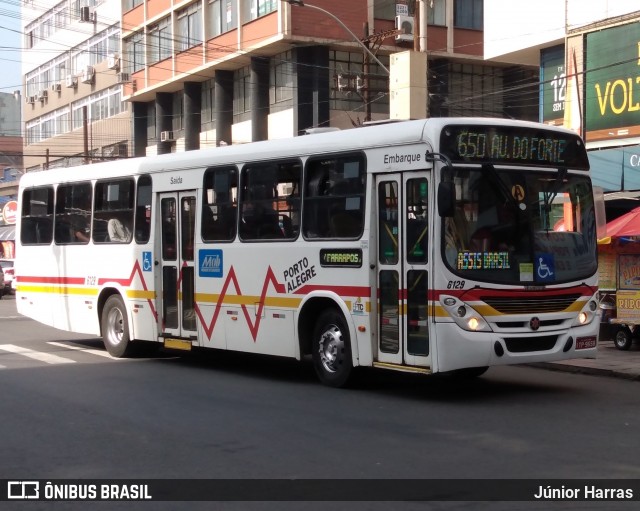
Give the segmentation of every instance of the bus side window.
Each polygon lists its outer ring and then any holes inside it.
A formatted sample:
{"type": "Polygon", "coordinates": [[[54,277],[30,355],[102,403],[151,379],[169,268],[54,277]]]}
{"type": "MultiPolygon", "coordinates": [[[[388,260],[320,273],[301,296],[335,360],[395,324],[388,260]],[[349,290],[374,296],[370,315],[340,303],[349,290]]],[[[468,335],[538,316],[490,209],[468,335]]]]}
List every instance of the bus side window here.
{"type": "Polygon", "coordinates": [[[22,198],[22,209],[21,213],[22,217],[20,236],[21,243],[26,244],[50,244],[53,238],[53,199],[54,193],[52,187],[39,187],[41,188],[25,189],[22,198]]]}
{"type": "Polygon", "coordinates": [[[138,179],[137,184],[135,212],[135,222],[134,227],[135,241],[140,244],[147,243],[150,238],[151,229],[152,193],[152,182],[151,177],[147,175],[143,175],[138,179]]]}
{"type": "Polygon", "coordinates": [[[231,241],[235,238],[237,218],[237,167],[223,167],[206,169],[204,179],[201,220],[200,228],[202,240],[206,242],[231,241]]]}
{"type": "Polygon", "coordinates": [[[357,184],[352,180],[344,179],[336,183],[332,188],[330,194],[335,197],[332,201],[330,212],[330,226],[331,228],[330,237],[349,238],[357,237],[362,232],[362,217],[360,211],[360,197],[358,197],[359,190],[356,190],[357,184]]]}
{"type": "Polygon", "coordinates": [[[299,229],[299,195],[302,167],[300,161],[296,159],[291,159],[262,163],[250,163],[242,170],[241,183],[240,212],[241,216],[240,229],[240,236],[242,240],[249,241],[258,240],[291,241],[298,237],[299,229]]]}
{"type": "Polygon", "coordinates": [[[355,239],[363,233],[363,227],[365,198],[366,166],[363,155],[359,152],[332,157],[327,156],[310,158],[307,162],[305,184],[305,205],[303,213],[303,232],[306,238],[311,239],[335,238],[342,239],[355,239]]]}

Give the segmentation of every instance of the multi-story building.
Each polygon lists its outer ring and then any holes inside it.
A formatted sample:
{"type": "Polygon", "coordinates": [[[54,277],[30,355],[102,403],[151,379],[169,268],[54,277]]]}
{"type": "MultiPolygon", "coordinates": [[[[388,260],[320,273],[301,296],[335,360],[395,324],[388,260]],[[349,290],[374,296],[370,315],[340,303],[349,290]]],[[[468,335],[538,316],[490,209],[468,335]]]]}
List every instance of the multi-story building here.
{"type": "Polygon", "coordinates": [[[581,0],[541,0],[532,5],[504,0],[487,1],[485,13],[485,49],[487,57],[527,65],[540,66],[540,120],[548,123],[564,125],[577,131],[586,139],[595,184],[603,187],[605,191],[640,190],[640,13],[637,2],[630,0],[618,0],[614,2],[585,2],[581,0]]]}
{"type": "Polygon", "coordinates": [[[22,156],[22,145],[20,107],[20,94],[18,90],[14,93],[0,93],[0,256],[13,255],[13,242],[15,234],[14,228],[18,180],[23,171],[22,156]]]}
{"type": "Polygon", "coordinates": [[[122,100],[122,89],[119,79],[117,56],[120,50],[120,0],[43,0],[39,2],[28,1],[23,3],[22,12],[23,33],[25,38],[23,56],[24,95],[23,114],[25,133],[24,165],[27,171],[128,156],[131,126],[129,105],[122,100]]]}
{"type": "Polygon", "coordinates": [[[28,50],[24,66],[27,99],[25,111],[26,132],[25,165],[29,169],[87,161],[119,155],[140,156],[296,135],[309,128],[351,127],[364,121],[389,118],[392,101],[422,101],[421,115],[478,115],[532,119],[537,117],[537,67],[498,62],[487,64],[483,59],[483,0],[351,0],[314,0],[310,3],[269,0],[68,0],[45,2],[25,5],[30,15],[24,16],[28,50]],[[394,89],[404,74],[418,72],[418,94],[406,96],[394,89]],[[401,67],[421,60],[395,60],[389,56],[414,48],[420,50],[423,64],[418,68],[401,67]],[[389,68],[396,73],[396,80],[389,80],[389,68]]]}

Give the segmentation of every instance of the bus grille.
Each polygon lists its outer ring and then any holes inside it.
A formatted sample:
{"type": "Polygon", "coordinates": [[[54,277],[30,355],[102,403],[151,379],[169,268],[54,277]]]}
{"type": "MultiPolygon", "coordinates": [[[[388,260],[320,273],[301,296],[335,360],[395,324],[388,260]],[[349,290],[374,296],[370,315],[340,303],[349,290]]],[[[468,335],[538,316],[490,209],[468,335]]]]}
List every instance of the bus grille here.
{"type": "Polygon", "coordinates": [[[493,308],[503,314],[538,314],[564,311],[580,298],[581,294],[572,294],[568,295],[562,295],[526,298],[492,297],[481,297],[481,299],[493,308]]]}
{"type": "Polygon", "coordinates": [[[557,335],[549,335],[551,336],[529,337],[507,338],[504,339],[508,351],[512,353],[520,353],[540,351],[547,351],[553,349],[557,340],[557,335]]]}

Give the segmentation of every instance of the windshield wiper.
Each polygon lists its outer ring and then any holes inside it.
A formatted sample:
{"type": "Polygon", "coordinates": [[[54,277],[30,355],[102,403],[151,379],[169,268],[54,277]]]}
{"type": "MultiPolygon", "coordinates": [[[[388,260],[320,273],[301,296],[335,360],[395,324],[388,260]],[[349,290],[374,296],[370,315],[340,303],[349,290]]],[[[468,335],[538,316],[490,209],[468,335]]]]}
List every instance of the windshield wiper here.
{"type": "Polygon", "coordinates": [[[513,207],[517,211],[525,208],[524,204],[518,202],[512,195],[510,190],[498,173],[495,168],[492,164],[483,164],[482,167],[483,174],[486,173],[491,179],[497,187],[500,192],[513,207]]]}

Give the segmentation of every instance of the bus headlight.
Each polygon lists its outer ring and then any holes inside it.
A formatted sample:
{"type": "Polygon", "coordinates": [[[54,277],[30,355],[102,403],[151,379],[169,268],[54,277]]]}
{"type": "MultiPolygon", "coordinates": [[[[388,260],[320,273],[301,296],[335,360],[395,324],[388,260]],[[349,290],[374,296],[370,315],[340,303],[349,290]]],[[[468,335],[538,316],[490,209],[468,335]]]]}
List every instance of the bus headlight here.
{"type": "Polygon", "coordinates": [[[597,304],[594,298],[587,302],[574,321],[572,326],[582,326],[590,324],[595,318],[597,314],[597,304]]]}
{"type": "Polygon", "coordinates": [[[468,331],[492,331],[486,320],[480,314],[467,304],[465,304],[456,298],[448,295],[440,295],[440,301],[444,308],[458,326],[468,331]]]}

